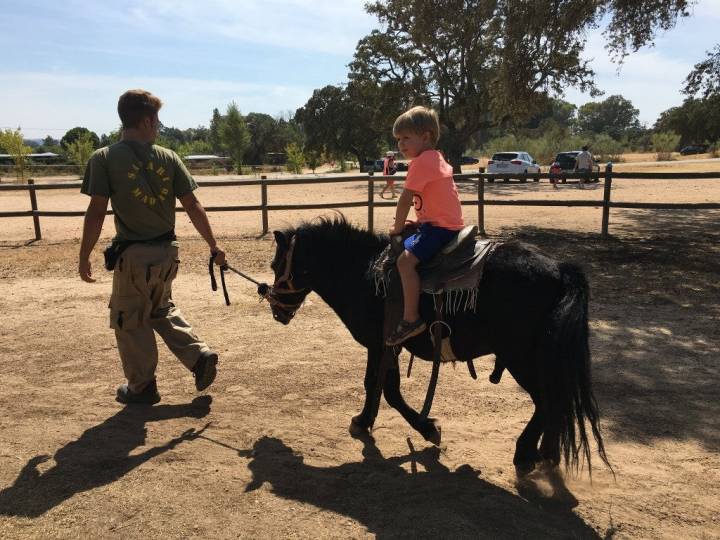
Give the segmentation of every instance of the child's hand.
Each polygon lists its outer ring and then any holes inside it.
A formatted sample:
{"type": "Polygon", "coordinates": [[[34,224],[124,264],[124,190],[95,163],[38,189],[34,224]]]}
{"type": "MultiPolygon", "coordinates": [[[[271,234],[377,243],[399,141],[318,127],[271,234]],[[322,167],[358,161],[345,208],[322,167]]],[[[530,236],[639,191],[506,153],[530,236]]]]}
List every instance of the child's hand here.
{"type": "Polygon", "coordinates": [[[401,235],[403,230],[402,228],[398,228],[394,226],[389,230],[389,234],[390,236],[401,235]]]}

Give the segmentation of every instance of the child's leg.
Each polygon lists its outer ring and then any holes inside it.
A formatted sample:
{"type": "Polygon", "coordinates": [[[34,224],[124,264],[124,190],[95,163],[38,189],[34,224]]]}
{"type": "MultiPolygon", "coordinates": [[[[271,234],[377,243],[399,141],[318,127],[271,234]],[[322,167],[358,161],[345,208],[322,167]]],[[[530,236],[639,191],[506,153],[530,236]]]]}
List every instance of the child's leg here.
{"type": "Polygon", "coordinates": [[[409,251],[405,250],[400,256],[397,261],[397,266],[401,279],[403,291],[404,306],[403,319],[409,322],[416,322],[419,318],[420,278],[416,269],[419,259],[409,251]]]}

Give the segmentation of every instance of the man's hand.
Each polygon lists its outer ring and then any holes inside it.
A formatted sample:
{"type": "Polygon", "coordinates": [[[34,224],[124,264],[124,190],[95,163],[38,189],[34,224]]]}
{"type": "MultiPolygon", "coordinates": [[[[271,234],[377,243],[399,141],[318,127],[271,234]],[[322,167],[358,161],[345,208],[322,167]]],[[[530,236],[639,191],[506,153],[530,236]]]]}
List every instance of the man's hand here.
{"type": "Polygon", "coordinates": [[[81,258],[79,262],[78,269],[79,274],[82,280],[86,282],[91,283],[96,282],[96,278],[95,280],[92,276],[91,262],[87,259],[81,258]]]}
{"type": "Polygon", "coordinates": [[[401,235],[403,231],[403,228],[399,228],[395,226],[394,226],[389,230],[389,234],[392,238],[392,236],[401,235]]]}
{"type": "Polygon", "coordinates": [[[214,263],[219,266],[224,266],[226,263],[226,256],[224,251],[216,246],[217,247],[211,248],[211,254],[213,258],[214,263]]]}

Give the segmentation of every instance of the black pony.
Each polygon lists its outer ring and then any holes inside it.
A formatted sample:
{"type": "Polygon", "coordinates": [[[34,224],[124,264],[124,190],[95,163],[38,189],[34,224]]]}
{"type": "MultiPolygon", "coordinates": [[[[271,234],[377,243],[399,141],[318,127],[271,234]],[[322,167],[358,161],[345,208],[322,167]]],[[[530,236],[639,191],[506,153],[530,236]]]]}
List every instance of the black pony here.
{"type": "MultiPolygon", "coordinates": [[[[535,405],[534,413],[518,439],[513,461],[520,475],[530,472],[538,461],[548,460],[556,466],[564,456],[566,466],[578,467],[579,456],[583,455],[590,470],[590,451],[586,426],[587,421],[596,440],[600,457],[608,463],[599,429],[599,412],[591,387],[587,313],[588,284],[581,270],[575,265],[557,262],[528,245],[514,241],[500,244],[486,262],[475,310],[448,316],[447,321],[452,327],[451,344],[456,356],[464,362],[494,352],[498,361],[530,395],[535,405]]],[[[366,398],[363,410],[352,419],[351,432],[368,431],[374,423],[376,411],[371,395],[376,385],[383,348],[383,298],[377,296],[374,281],[368,277],[369,265],[388,244],[389,238],[356,228],[341,218],[322,218],[275,234],[277,248],[271,267],[275,273],[275,283],[270,297],[274,319],[287,325],[307,294],[313,290],[336,312],[355,340],[368,349],[365,382],[366,398]]],[[[388,371],[383,387],[384,398],[427,440],[438,443],[441,435],[434,420],[423,418],[405,402],[400,392],[400,373],[396,362],[388,371]]],[[[431,360],[433,352],[430,334],[426,332],[405,342],[404,347],[420,359],[431,360]]],[[[435,318],[432,297],[422,294],[420,314],[427,322],[435,318]]]]}

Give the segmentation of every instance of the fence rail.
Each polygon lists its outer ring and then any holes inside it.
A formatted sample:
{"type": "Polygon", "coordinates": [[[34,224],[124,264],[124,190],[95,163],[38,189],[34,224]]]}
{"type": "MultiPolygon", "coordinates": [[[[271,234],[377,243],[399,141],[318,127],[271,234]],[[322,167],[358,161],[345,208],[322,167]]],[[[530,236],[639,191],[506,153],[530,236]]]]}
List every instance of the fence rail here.
{"type": "MultiPolygon", "coordinates": [[[[675,203],[615,202],[611,201],[612,179],[688,180],[697,179],[720,179],[720,172],[655,173],[639,172],[613,172],[610,162],[602,173],[553,175],[548,173],[513,175],[480,172],[454,175],[457,184],[473,184],[477,186],[477,200],[464,199],[460,202],[465,206],[478,206],[478,226],[481,234],[485,234],[484,219],[484,206],[510,206],[585,207],[602,208],[601,235],[608,236],[610,208],[639,209],[671,209],[694,210],[720,209],[720,203],[675,203]],[[485,183],[497,180],[508,181],[512,178],[525,182],[529,180],[538,181],[542,179],[595,179],[604,181],[603,199],[594,201],[582,200],[533,200],[525,199],[503,200],[485,198],[485,183]]],[[[263,176],[259,179],[222,181],[218,180],[198,181],[199,185],[205,187],[260,186],[261,203],[256,205],[210,206],[205,208],[207,212],[235,212],[250,211],[261,212],[263,235],[269,231],[269,212],[293,210],[312,210],[367,207],[368,230],[374,230],[374,208],[395,206],[395,202],[375,200],[374,185],[375,181],[384,181],[387,177],[366,175],[301,178],[269,179],[263,176]],[[330,183],[347,183],[361,181],[368,183],[367,200],[326,203],[288,204],[270,204],[268,200],[268,186],[311,185],[330,183]]],[[[0,218],[21,217],[32,217],[35,231],[35,240],[41,240],[40,217],[84,217],[85,211],[44,211],[38,209],[37,191],[64,189],[78,189],[82,186],[80,181],[49,184],[35,184],[31,178],[27,185],[9,184],[0,186],[0,191],[29,191],[31,210],[0,212],[0,218]]],[[[179,206],[175,212],[184,211],[179,206]]],[[[108,210],[106,215],[112,215],[112,211],[108,210]]]]}

